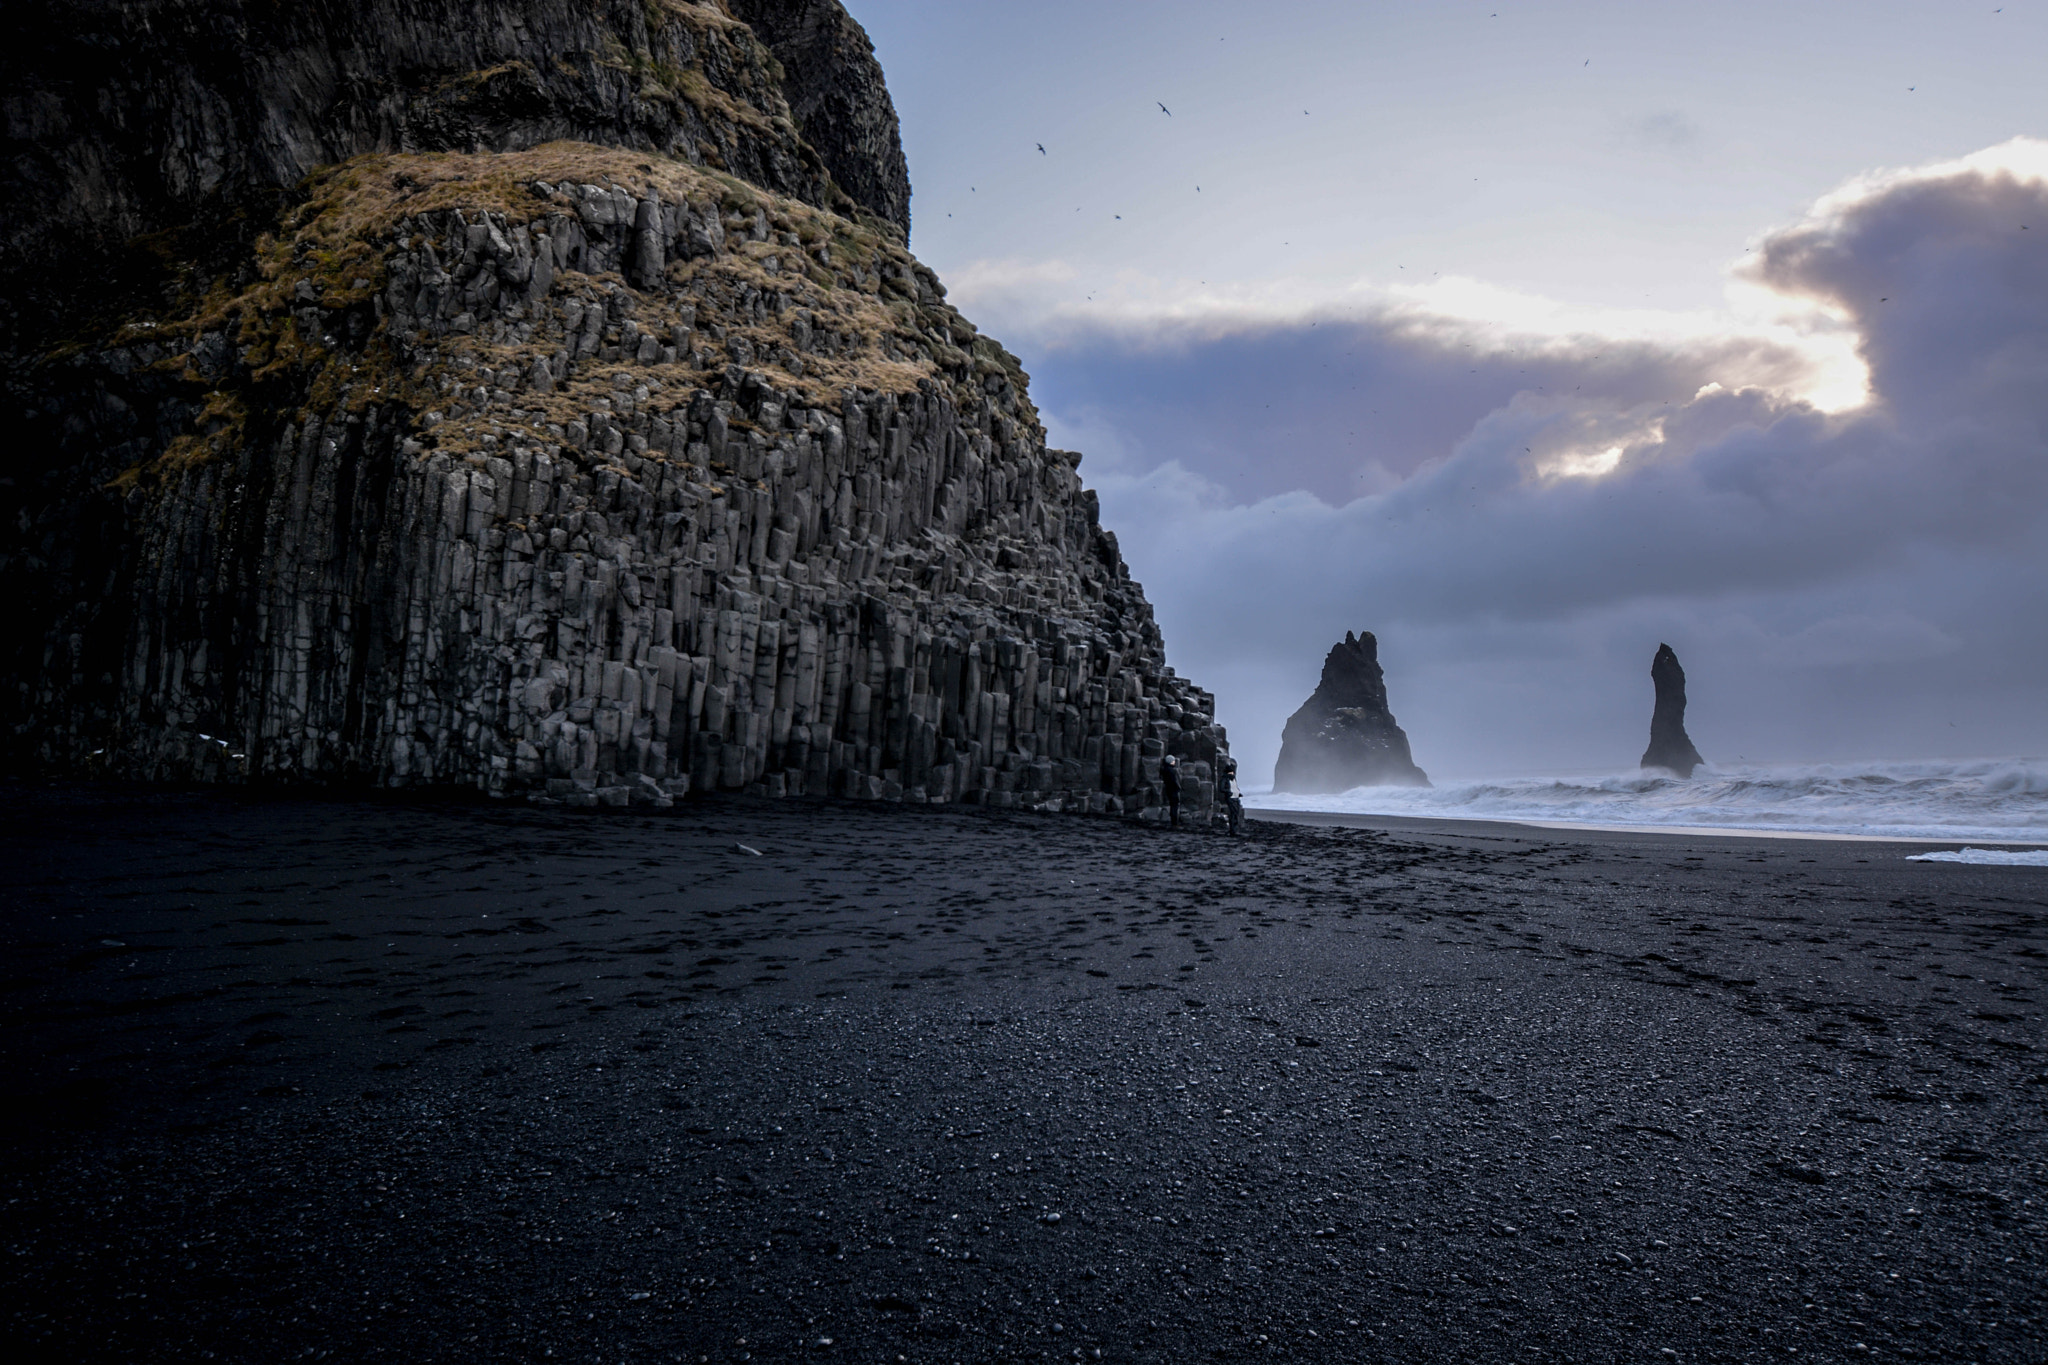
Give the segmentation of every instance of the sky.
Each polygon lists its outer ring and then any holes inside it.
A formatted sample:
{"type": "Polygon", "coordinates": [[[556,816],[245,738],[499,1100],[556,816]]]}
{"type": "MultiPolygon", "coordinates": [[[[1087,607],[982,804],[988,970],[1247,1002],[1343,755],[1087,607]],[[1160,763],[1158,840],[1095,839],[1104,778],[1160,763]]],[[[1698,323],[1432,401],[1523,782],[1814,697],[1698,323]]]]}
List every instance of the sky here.
{"type": "Polygon", "coordinates": [[[968,316],[1022,357],[1053,445],[1084,452],[1081,470],[1158,613],[1174,668],[1212,690],[1250,783],[1271,769],[1285,717],[1312,692],[1324,653],[1350,629],[1378,635],[1393,708],[1424,768],[1446,778],[1630,767],[1646,743],[1654,649],[1669,641],[1688,670],[1691,734],[1710,762],[1791,763],[2048,754],[2048,81],[2048,0],[2038,4],[1099,4],[851,1],[888,74],[914,183],[912,244],[968,316]]]}

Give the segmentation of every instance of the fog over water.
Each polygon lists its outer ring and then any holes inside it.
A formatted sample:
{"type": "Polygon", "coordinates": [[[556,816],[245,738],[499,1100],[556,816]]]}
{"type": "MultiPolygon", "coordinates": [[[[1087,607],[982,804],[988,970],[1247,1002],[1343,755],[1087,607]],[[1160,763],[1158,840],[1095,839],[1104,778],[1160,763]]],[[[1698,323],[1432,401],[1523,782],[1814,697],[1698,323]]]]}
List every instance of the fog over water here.
{"type": "MultiPolygon", "coordinates": [[[[1318,5],[1285,8],[1280,28],[1323,20],[1323,43],[1296,68],[1198,4],[1148,54],[1118,18],[1104,34],[1141,109],[1127,110],[1103,53],[1067,57],[1018,33],[1031,84],[991,77],[985,134],[1019,135],[1076,99],[1098,115],[1020,152],[974,145],[941,117],[942,78],[892,65],[918,195],[915,244],[952,285],[954,302],[1023,357],[1053,442],[1086,452],[1082,472],[1159,615],[1174,666],[1211,689],[1252,786],[1269,776],[1284,720],[1312,691],[1325,652],[1350,629],[1377,633],[1393,711],[1440,790],[1399,800],[1522,808],[1579,802],[1621,822],[1655,806],[1716,822],[1767,806],[1766,823],[1846,801],[1816,823],[1983,830],[2024,828],[2038,782],[2009,797],[1969,796],[1978,761],[2038,775],[2048,746],[2048,146],[2038,95],[2011,62],[2044,21],[1875,5],[1837,52],[1818,13],[1758,30],[1738,4],[1677,16],[1591,5],[1501,12],[1517,38],[1468,18],[1396,5],[1365,19],[1318,5]],[[1651,715],[1650,657],[1669,641],[1689,675],[1689,729],[1713,774],[1686,794],[1630,786],[1651,715]],[[1223,66],[1189,35],[1214,18],[1218,48],[1240,41],[1224,117],[1192,76],[1152,107],[1136,88],[1223,66]],[[1441,77],[1438,94],[1387,73],[1398,94],[1346,93],[1345,66],[1389,72],[1404,59],[1441,77]],[[1898,765],[1935,762],[1946,777],[1898,779],[1898,765]],[[1577,773],[1558,790],[1497,779],[1577,773]],[[1176,182],[1209,165],[1200,200],[1176,182]]],[[[913,37],[887,4],[860,7],[885,61],[1011,30],[976,5],[913,37]]]]}

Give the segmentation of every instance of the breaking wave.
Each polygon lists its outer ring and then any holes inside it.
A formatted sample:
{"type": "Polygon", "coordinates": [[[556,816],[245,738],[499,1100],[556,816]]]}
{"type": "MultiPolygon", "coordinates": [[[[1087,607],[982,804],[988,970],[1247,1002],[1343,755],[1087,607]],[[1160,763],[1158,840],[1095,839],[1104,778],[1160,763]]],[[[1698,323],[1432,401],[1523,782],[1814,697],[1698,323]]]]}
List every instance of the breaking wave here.
{"type": "Polygon", "coordinates": [[[1947,862],[1976,865],[2005,865],[2048,866],[2048,849],[2037,849],[2022,851],[2003,849],[1980,849],[1967,846],[1959,850],[1944,850],[1909,856],[1908,861],[1931,862],[1947,862]]]}
{"type": "Polygon", "coordinates": [[[1365,787],[1337,795],[1305,796],[1283,793],[1247,793],[1246,804],[1251,808],[1449,819],[1552,822],[1606,826],[1741,829],[1905,839],[2048,843],[2048,759],[2018,759],[1863,763],[1859,764],[1702,767],[1689,781],[1639,770],[1616,773],[1445,782],[1432,789],[1365,787]]]}

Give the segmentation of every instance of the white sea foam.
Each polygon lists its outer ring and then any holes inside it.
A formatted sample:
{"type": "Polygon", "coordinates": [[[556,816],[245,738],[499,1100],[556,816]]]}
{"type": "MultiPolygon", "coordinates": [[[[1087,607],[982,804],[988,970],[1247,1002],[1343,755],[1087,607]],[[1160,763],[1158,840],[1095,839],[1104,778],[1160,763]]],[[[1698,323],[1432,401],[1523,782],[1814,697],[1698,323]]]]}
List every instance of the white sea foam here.
{"type": "Polygon", "coordinates": [[[1646,771],[1444,782],[1433,788],[1368,787],[1328,796],[1248,792],[1245,804],[1257,809],[1637,827],[1718,828],[1890,838],[2048,844],[2048,759],[2019,758],[1790,766],[1704,766],[1688,781],[1646,771]]]}
{"type": "Polygon", "coordinates": [[[1908,861],[1959,863],[1981,865],[2005,865],[2048,866],[2048,849],[2025,850],[1995,849],[1981,849],[1967,846],[1959,850],[1944,850],[1909,856],[1908,861]]]}

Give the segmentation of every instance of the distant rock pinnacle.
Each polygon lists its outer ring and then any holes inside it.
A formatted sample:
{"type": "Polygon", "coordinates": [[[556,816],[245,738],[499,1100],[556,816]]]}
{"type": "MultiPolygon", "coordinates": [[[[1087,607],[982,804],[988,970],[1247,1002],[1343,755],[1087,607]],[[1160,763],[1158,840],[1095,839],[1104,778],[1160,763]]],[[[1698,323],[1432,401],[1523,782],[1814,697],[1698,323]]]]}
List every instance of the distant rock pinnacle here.
{"type": "Polygon", "coordinates": [[[1676,655],[1669,645],[1660,643],[1651,671],[1655,689],[1655,702],[1649,745],[1641,761],[1641,767],[1667,769],[1682,778],[1689,778],[1696,767],[1705,762],[1684,730],[1684,715],[1686,706],[1685,675],[1676,655]]]}
{"type": "Polygon", "coordinates": [[[1348,631],[1344,641],[1329,651],[1317,690],[1286,723],[1281,753],[1275,769],[1274,790],[1301,793],[1332,793],[1370,785],[1430,786],[1427,775],[1412,762],[1408,738],[1391,716],[1375,638],[1369,631],[1355,637],[1348,631]]]}

